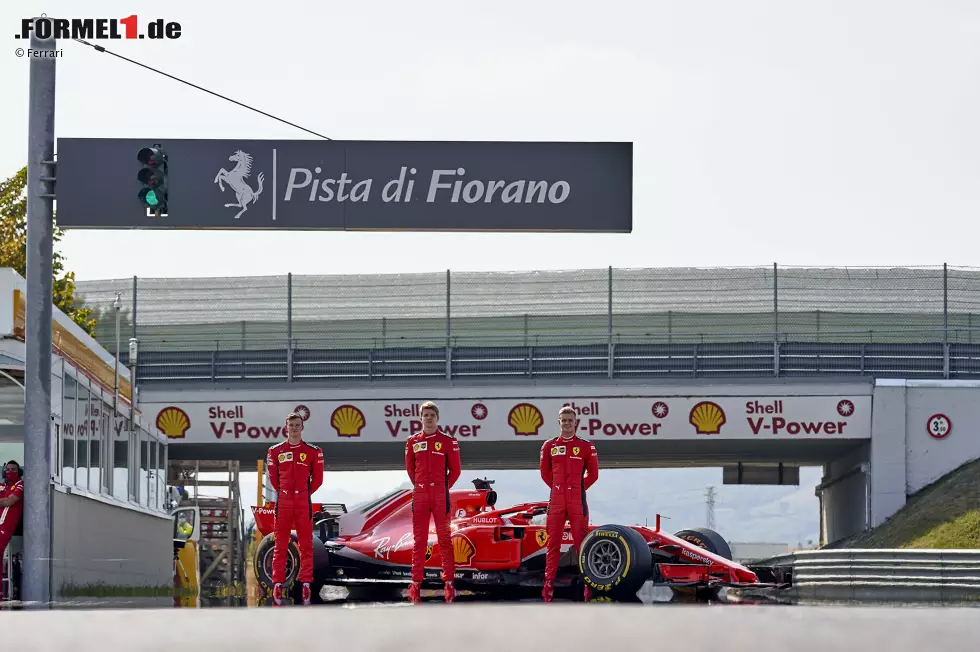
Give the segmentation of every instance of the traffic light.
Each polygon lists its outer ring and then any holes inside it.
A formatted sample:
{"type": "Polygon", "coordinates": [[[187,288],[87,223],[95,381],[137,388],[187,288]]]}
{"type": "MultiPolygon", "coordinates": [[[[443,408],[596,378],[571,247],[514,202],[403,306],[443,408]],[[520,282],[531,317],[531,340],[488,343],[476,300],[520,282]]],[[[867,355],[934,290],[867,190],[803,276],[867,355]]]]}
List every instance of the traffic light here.
{"type": "Polygon", "coordinates": [[[167,213],[168,185],[167,173],[168,169],[167,154],[159,144],[152,147],[145,147],[139,150],[137,157],[142,166],[136,177],[143,186],[138,195],[139,199],[148,212],[157,216],[167,213]]]}

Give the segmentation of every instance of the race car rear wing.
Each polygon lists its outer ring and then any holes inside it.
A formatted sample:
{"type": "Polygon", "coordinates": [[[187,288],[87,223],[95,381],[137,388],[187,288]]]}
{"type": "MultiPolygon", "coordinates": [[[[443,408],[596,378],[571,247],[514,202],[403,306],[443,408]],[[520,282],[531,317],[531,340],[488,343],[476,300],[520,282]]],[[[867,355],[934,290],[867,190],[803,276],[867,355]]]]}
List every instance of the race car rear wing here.
{"type": "Polygon", "coordinates": [[[314,514],[319,513],[329,516],[339,516],[348,513],[348,509],[344,503],[315,503],[313,507],[314,514]]]}

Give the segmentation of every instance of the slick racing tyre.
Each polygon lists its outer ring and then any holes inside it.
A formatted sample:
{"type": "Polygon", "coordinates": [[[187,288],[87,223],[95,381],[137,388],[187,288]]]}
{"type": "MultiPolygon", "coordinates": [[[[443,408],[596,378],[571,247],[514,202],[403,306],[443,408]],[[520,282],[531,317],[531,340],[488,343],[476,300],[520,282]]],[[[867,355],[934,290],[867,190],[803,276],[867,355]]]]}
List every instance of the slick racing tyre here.
{"type": "MultiPolygon", "coordinates": [[[[271,594],[273,589],[272,572],[272,567],[274,551],[274,533],[270,533],[263,538],[256,547],[253,560],[253,566],[255,570],[257,582],[261,591],[271,594]]],[[[299,552],[295,535],[291,535],[289,544],[287,549],[288,553],[285,568],[285,579],[283,583],[284,588],[288,587],[297,577],[299,566],[299,552]]]]}
{"type": "Polygon", "coordinates": [[[587,534],[582,543],[579,553],[579,569],[585,583],[591,590],[595,597],[626,597],[635,596],[646,580],[650,578],[652,569],[652,556],[648,544],[640,534],[631,528],[619,525],[602,525],[587,534]]]}
{"type": "Polygon", "coordinates": [[[732,560],[733,555],[730,547],[726,540],[719,534],[712,530],[705,528],[690,528],[676,532],[675,535],[679,538],[685,540],[728,560],[732,560]]]}

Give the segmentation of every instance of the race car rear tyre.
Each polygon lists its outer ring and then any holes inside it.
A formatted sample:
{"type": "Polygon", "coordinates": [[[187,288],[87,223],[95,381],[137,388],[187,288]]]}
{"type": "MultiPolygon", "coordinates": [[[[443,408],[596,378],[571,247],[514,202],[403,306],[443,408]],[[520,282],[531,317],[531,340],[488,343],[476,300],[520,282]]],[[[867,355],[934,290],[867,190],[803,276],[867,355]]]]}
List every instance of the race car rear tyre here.
{"type": "MultiPolygon", "coordinates": [[[[273,591],[272,570],[272,565],[274,549],[274,533],[270,533],[263,538],[256,547],[253,560],[253,566],[258,584],[261,591],[269,594],[273,591]]],[[[299,552],[295,534],[290,537],[286,562],[284,587],[288,587],[296,579],[299,567],[299,552]]]]}
{"type": "Polygon", "coordinates": [[[579,570],[585,583],[591,590],[594,597],[624,597],[635,596],[646,580],[650,578],[652,570],[652,555],[645,539],[633,529],[625,526],[606,524],[598,527],[587,534],[582,543],[579,553],[579,570]]]}
{"type": "Polygon", "coordinates": [[[729,545],[725,539],[718,533],[713,530],[705,528],[690,528],[676,532],[675,536],[707,550],[728,560],[732,560],[733,554],[729,545]]]}

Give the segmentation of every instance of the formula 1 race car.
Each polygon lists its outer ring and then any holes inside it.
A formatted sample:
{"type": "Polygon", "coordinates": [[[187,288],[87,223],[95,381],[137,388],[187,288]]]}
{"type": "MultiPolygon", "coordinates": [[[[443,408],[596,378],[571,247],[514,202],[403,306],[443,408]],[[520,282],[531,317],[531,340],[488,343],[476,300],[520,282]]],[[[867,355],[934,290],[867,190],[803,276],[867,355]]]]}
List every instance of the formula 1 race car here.
{"type": "MultiPolygon", "coordinates": [[[[722,586],[765,588],[759,573],[731,560],[731,548],[717,532],[701,528],[687,529],[671,534],[661,529],[659,514],[654,527],[609,524],[589,527],[577,558],[573,555],[571,531],[566,522],[554,595],[582,595],[582,582],[590,587],[593,598],[632,599],[647,581],[673,589],[676,593],[697,599],[712,599],[722,586]]],[[[341,504],[314,504],[314,597],[326,586],[344,586],[352,597],[377,600],[397,600],[408,585],[412,558],[411,490],[400,489],[350,512],[341,504]]],[[[456,565],[455,584],[457,591],[469,591],[503,598],[503,594],[540,593],[543,583],[547,535],[545,525],[547,502],[525,503],[495,510],[497,497],[492,480],[475,479],[474,490],[450,490],[452,551],[456,565]]],[[[253,562],[258,582],[264,594],[272,593],[271,573],[274,542],[274,502],[253,508],[257,530],[264,535],[256,548],[253,562]]],[[[441,552],[431,525],[426,550],[424,587],[441,588],[441,552]]],[[[290,541],[285,585],[296,584],[299,554],[294,531],[290,541]]]]}

